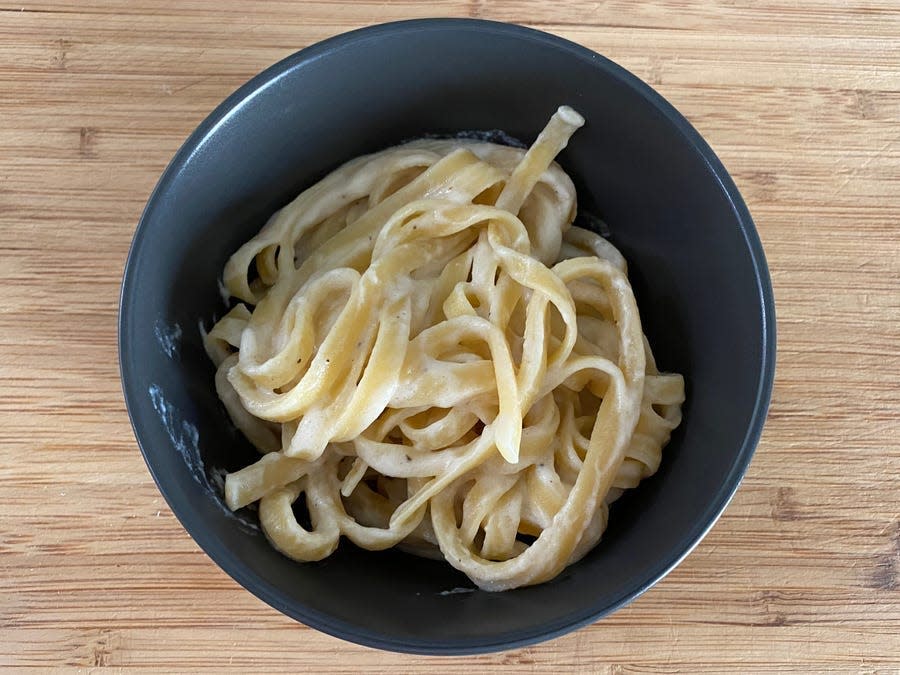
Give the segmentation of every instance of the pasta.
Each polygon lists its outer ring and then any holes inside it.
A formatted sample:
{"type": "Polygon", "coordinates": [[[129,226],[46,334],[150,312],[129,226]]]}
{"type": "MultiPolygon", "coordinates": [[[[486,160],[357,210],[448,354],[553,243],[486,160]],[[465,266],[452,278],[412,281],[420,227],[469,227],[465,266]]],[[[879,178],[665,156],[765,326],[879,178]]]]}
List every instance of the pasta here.
{"type": "Polygon", "coordinates": [[[262,454],[258,461],[226,476],[225,499],[232,511],[257,502],[261,526],[274,547],[297,561],[319,560],[334,552],[342,536],[371,551],[397,546],[415,554],[445,559],[483,589],[497,591],[548,581],[596,546],[606,526],[609,503],[656,471],[672,430],[680,423],[684,386],[681,375],[659,373],[647,343],[621,254],[604,238],[575,226],[576,196],[572,181],[553,160],[584,121],[577,112],[561,106],[528,151],[474,140],[417,140],[348,162],[282,208],[226,262],[222,282],[238,303],[205,336],[206,349],[217,368],[215,387],[233,422],[262,454]]]}

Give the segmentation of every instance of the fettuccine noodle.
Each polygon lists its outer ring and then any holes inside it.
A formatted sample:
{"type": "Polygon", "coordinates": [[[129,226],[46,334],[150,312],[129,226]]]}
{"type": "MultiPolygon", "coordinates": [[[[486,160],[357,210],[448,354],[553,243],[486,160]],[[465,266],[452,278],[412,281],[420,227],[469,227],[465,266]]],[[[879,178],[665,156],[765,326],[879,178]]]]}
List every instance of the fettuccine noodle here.
{"type": "Polygon", "coordinates": [[[681,375],[659,374],[645,338],[622,255],[605,239],[573,225],[577,199],[571,180],[553,160],[584,121],[573,109],[561,106],[528,151],[472,140],[418,140],[348,162],[274,214],[264,228],[229,259],[222,277],[228,292],[240,301],[204,338],[217,370],[214,384],[232,420],[262,455],[257,462],[226,477],[225,502],[233,511],[258,501],[260,524],[274,547],[294,560],[314,561],[332,554],[342,537],[372,551],[397,546],[420,555],[444,558],[484,590],[501,590],[548,581],[595,546],[606,527],[609,503],[658,469],[662,449],[680,420],[685,387],[681,375]],[[297,500],[310,515],[306,528],[294,517],[297,500]]]}

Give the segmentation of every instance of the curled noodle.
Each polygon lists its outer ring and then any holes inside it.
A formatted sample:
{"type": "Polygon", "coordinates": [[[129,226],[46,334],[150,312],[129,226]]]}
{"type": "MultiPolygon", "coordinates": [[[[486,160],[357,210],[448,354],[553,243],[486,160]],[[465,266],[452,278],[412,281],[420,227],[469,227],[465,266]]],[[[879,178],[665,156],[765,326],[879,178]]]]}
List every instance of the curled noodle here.
{"type": "Polygon", "coordinates": [[[528,151],[483,142],[456,140],[418,140],[348,162],[285,206],[227,262],[222,281],[239,303],[205,336],[207,351],[217,367],[216,389],[232,419],[261,454],[259,461],[226,476],[225,501],[234,510],[258,501],[261,526],[276,549],[299,561],[320,560],[335,551],[341,537],[372,551],[398,546],[416,554],[444,558],[485,590],[501,590],[548,581],[595,546],[606,527],[609,503],[658,469],[662,449],[679,420],[685,390],[681,376],[659,373],[647,343],[621,254],[600,236],[572,225],[577,199],[571,180],[553,160],[584,120],[573,110],[562,106],[528,151]],[[293,514],[298,499],[308,512],[310,524],[304,528],[293,514]]]}

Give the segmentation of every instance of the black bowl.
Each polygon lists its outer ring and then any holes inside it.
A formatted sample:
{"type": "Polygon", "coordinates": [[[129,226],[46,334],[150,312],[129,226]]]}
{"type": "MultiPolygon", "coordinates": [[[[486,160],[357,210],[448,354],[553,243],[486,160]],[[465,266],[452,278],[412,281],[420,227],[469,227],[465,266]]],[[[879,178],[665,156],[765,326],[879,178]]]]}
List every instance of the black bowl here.
{"type": "Polygon", "coordinates": [[[703,537],[728,502],[746,470],[764,422],[773,378],[775,341],[773,300],[764,255],[750,216],[732,180],[710,148],[684,118],[646,84],[605,58],[563,39],[517,26],[474,20],[422,20],[381,25],[341,35],[308,48],[264,71],[227,99],[193,133],[169,165],[149,201],[135,235],[123,280],[119,332],[121,374],[129,413],[146,462],[168,504],[194,539],[234,579],[273,607],[319,630],[365,645],[416,653],[473,653],[509,648],[551,638],[589,623],[634,599],[674,567],[703,537]],[[663,369],[684,373],[688,389],[683,422],[666,448],[660,472],[613,506],[609,529],[597,549],[550,583],[502,593],[481,592],[447,564],[393,552],[371,553],[344,543],[335,555],[320,563],[298,564],[276,553],[260,532],[252,512],[232,516],[221,501],[222,474],[246,464],[255,455],[229,422],[213,388],[213,368],[202,349],[200,330],[225,308],[216,282],[229,255],[260,228],[270,214],[327,172],[355,156],[427,134],[498,129],[529,143],[559,104],[572,105],[588,119],[559,160],[576,180],[582,213],[600,217],[628,261],[645,328],[663,369]]]}

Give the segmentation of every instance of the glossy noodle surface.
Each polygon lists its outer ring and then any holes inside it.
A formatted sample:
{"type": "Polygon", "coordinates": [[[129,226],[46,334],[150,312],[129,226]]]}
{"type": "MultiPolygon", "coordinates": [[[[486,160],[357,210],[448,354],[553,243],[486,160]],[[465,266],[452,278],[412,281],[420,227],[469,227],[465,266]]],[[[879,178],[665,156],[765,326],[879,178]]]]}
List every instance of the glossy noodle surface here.
{"type": "Polygon", "coordinates": [[[261,526],[275,548],[298,561],[319,560],[334,552],[342,536],[369,550],[398,546],[417,554],[445,559],[485,590],[502,590],[548,581],[595,546],[606,527],[609,503],[656,471],[671,432],[680,422],[685,389],[681,375],[659,373],[641,326],[623,257],[606,239],[571,224],[577,208],[573,182],[553,160],[584,121],[572,108],[561,107],[527,151],[474,140],[422,140],[349,161],[274,214],[262,230],[231,257],[222,275],[226,289],[239,302],[204,338],[217,370],[215,388],[234,422],[261,453],[259,461],[226,477],[226,502],[234,510],[258,501],[261,526]],[[310,521],[301,525],[294,513],[306,511],[310,521]]]}

